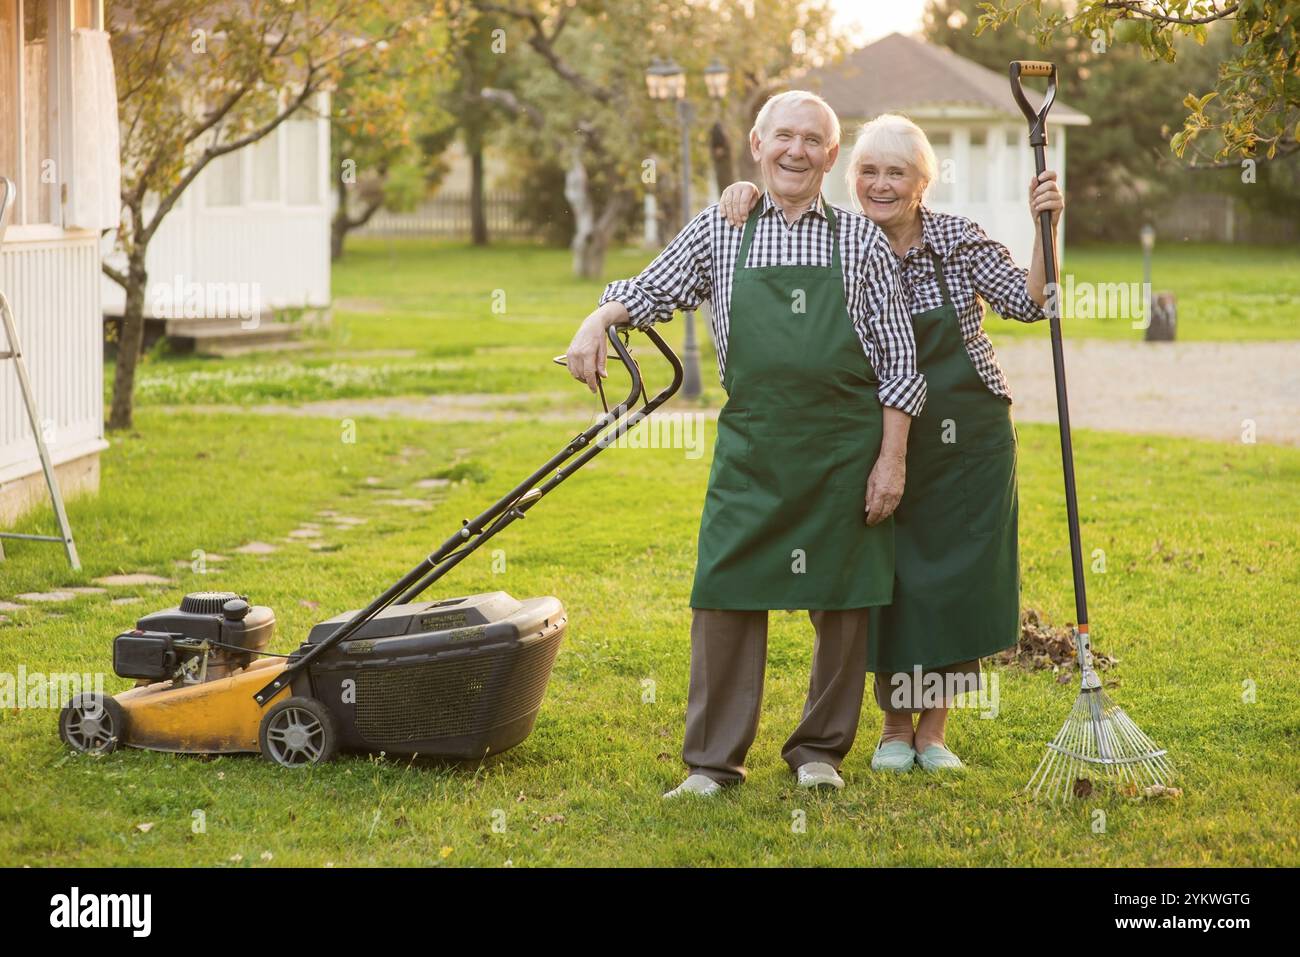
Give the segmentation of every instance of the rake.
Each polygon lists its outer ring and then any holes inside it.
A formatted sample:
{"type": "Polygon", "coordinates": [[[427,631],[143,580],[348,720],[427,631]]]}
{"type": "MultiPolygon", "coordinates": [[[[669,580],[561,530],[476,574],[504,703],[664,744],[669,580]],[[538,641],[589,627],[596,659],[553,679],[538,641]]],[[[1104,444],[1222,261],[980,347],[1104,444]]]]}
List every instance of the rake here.
{"type": "MultiPolygon", "coordinates": [[[[1077,620],[1075,639],[1077,659],[1081,675],[1081,688],[1073,707],[1025,789],[1036,799],[1044,797],[1053,803],[1091,794],[1093,775],[1123,787],[1157,793],[1173,780],[1173,768],[1164,749],[1158,747],[1117,704],[1106,695],[1091,658],[1079,519],[1064,366],[1055,240],[1049,211],[1041,211],[1039,218],[1048,296],[1047,307],[1050,328],[1077,620]]],[[[1012,61],[1009,68],[1013,96],[1029,123],[1029,143],[1034,151],[1037,174],[1046,170],[1046,118],[1056,94],[1057,74],[1056,64],[1039,61],[1012,61]],[[1041,108],[1035,111],[1024,94],[1022,76],[1047,76],[1047,89],[1041,108]]]]}

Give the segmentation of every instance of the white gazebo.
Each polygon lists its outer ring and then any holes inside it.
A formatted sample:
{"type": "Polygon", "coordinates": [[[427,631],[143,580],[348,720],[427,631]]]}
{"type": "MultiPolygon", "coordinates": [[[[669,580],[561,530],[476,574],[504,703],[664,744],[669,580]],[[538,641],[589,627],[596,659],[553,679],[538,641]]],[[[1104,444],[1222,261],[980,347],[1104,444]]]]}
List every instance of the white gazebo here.
{"type": "MultiPolygon", "coordinates": [[[[117,227],[120,206],[116,96],[109,38],[105,31],[101,0],[0,0],[0,174],[14,181],[18,196],[0,247],[0,288],[11,302],[43,426],[42,430],[64,497],[99,488],[99,453],[108,446],[103,437],[103,366],[99,239],[101,230],[117,227]]],[[[34,505],[49,502],[41,466],[12,361],[0,361],[0,525],[8,525],[34,505]]]]}
{"type": "MultiPolygon", "coordinates": [[[[824,96],[840,117],[844,132],[840,158],[826,181],[828,199],[852,209],[844,176],[853,140],[861,123],[887,111],[905,114],[925,130],[939,160],[939,178],[930,188],[926,203],[936,210],[963,215],[980,224],[990,236],[1008,246],[1018,262],[1027,266],[1033,247],[1034,225],[1027,209],[1028,184],[1033,172],[1033,155],[1028,145],[1027,123],[1012,98],[1008,76],[922,40],[894,33],[854,52],[835,64],[809,73],[800,83],[824,96]]],[[[1090,124],[1090,118],[1056,99],[1048,118],[1048,167],[1057,170],[1066,184],[1066,128],[1090,124]]],[[[1035,107],[1041,106],[1042,97],[1026,83],[1026,94],[1035,107]]]]}

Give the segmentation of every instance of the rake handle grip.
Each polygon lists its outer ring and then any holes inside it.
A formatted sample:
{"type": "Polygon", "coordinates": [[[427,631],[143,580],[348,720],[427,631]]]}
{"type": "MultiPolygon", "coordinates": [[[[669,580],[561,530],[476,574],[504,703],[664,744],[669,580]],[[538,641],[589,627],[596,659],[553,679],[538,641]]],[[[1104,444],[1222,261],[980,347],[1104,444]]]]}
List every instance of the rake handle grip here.
{"type": "Polygon", "coordinates": [[[1021,60],[1019,61],[1014,61],[1019,67],[1020,76],[1050,76],[1055,68],[1051,62],[1043,61],[1021,60]]]}

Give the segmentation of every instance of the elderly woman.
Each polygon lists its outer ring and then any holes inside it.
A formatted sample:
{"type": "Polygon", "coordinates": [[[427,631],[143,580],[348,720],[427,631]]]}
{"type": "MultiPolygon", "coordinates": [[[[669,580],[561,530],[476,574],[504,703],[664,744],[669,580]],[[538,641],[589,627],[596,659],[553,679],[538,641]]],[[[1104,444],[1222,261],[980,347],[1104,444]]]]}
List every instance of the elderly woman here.
{"type": "MultiPolygon", "coordinates": [[[[985,301],[1002,317],[1031,322],[1045,318],[1044,253],[1037,230],[1030,270],[1018,269],[1007,250],[969,219],[928,209],[922,200],[938,169],[934,152],[923,131],[904,116],[885,114],[862,126],[845,174],[854,203],[885,232],[899,264],[917,343],[917,365],[929,384],[927,405],[913,423],[908,444],[906,489],[895,514],[896,553],[893,604],[873,610],[868,668],[875,673],[875,694],[885,717],[881,741],[871,762],[874,770],[907,771],[915,763],[930,772],[964,765],[945,745],[946,716],[955,694],[980,688],[979,658],[1015,644],[1019,625],[1018,506],[1016,479],[1017,438],[1010,414],[1011,394],[982,325],[985,301]]],[[[1032,216],[1049,209],[1055,226],[1065,205],[1054,170],[1032,178],[1028,198],[1032,216]]],[[[740,223],[759,195],[757,188],[744,182],[727,187],[720,204],[729,221],[740,223]]]]}

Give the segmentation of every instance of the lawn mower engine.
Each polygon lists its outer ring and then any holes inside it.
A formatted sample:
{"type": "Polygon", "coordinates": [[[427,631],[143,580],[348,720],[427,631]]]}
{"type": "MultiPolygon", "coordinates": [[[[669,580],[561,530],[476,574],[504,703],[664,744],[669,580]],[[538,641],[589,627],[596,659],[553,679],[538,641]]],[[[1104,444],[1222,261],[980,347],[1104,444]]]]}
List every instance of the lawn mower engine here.
{"type": "Polygon", "coordinates": [[[275,618],[270,607],[250,605],[245,597],[231,592],[206,591],[186,594],[178,607],[149,614],[138,620],[135,629],[118,635],[113,642],[113,667],[117,676],[137,679],[141,685],[161,681],[194,684],[220,679],[248,666],[269,643],[274,632],[275,618]]]}

